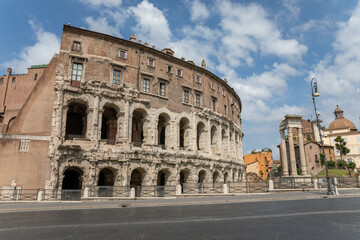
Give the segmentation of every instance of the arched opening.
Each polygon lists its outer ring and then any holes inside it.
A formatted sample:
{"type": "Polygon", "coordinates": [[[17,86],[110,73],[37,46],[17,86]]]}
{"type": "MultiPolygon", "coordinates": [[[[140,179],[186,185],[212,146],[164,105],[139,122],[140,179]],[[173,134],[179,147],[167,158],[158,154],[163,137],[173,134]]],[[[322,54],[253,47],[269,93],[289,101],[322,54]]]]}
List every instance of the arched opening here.
{"type": "Polygon", "coordinates": [[[117,128],[117,114],[116,110],[110,107],[105,107],[102,116],[101,136],[101,139],[106,139],[108,144],[115,144],[116,140],[117,128]]]}
{"type": "Polygon", "coordinates": [[[206,141],[205,126],[203,122],[199,122],[197,125],[197,149],[202,151],[206,149],[206,141]]]}
{"type": "Polygon", "coordinates": [[[211,129],[211,149],[213,153],[216,153],[218,150],[218,137],[217,130],[216,126],[212,126],[211,129]]]}
{"type": "Polygon", "coordinates": [[[65,190],[81,190],[82,188],[82,172],[79,168],[75,167],[71,167],[66,170],[63,175],[64,175],[63,181],[62,184],[62,189],[65,190]]]}
{"type": "Polygon", "coordinates": [[[114,173],[111,169],[107,168],[103,168],[100,172],[99,174],[98,185],[99,186],[114,186],[114,173]]]}
{"type": "Polygon", "coordinates": [[[157,181],[157,196],[164,196],[165,194],[165,187],[167,183],[167,178],[168,180],[169,174],[170,174],[168,170],[164,169],[163,169],[158,172],[157,181]]]}
{"type": "Polygon", "coordinates": [[[205,180],[206,172],[203,170],[201,170],[198,175],[198,183],[203,184],[205,180]]]}
{"type": "Polygon", "coordinates": [[[225,172],[224,177],[224,183],[226,184],[228,180],[228,172],[225,172]]]}
{"type": "Polygon", "coordinates": [[[146,118],[147,114],[145,110],[141,109],[136,109],[135,111],[134,109],[132,120],[132,134],[131,138],[133,145],[140,148],[144,140],[144,125],[146,118]]]}
{"type": "Polygon", "coordinates": [[[219,176],[219,174],[216,170],[213,174],[213,183],[217,183],[219,176]]]}
{"type": "Polygon", "coordinates": [[[183,194],[184,190],[184,183],[185,185],[187,181],[190,174],[190,172],[188,170],[184,169],[185,170],[181,170],[180,173],[180,179],[181,191],[183,194]]]}
{"type": "Polygon", "coordinates": [[[143,177],[144,179],[145,171],[143,169],[139,168],[132,170],[130,181],[130,186],[131,188],[135,188],[136,197],[140,197],[141,195],[141,188],[143,177]]]}
{"type": "Polygon", "coordinates": [[[67,139],[71,140],[74,138],[85,138],[86,134],[87,120],[86,106],[82,104],[78,103],[70,103],[68,107],[66,124],[65,139],[67,139]]]}
{"type": "Polygon", "coordinates": [[[169,136],[170,132],[168,129],[168,127],[170,119],[169,115],[163,113],[159,115],[158,122],[157,131],[158,129],[158,145],[161,145],[163,149],[165,149],[167,144],[166,139],[167,139],[171,136],[169,136]]]}
{"type": "Polygon", "coordinates": [[[107,168],[105,168],[101,170],[99,174],[98,185],[98,197],[110,197],[113,195],[114,177],[114,173],[111,169],[107,168]]]}
{"type": "Polygon", "coordinates": [[[181,118],[179,126],[179,145],[180,149],[186,149],[189,147],[190,143],[190,124],[188,119],[184,117],[182,118],[181,118]]]}

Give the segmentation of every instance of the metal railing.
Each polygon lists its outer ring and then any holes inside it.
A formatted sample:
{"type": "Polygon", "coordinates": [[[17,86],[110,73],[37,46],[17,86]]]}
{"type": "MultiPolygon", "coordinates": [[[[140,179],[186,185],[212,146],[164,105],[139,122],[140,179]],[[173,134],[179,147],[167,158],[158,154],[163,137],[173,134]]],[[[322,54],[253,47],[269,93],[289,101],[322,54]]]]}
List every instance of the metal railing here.
{"type": "Polygon", "coordinates": [[[185,194],[214,194],[223,193],[223,184],[221,183],[183,183],[182,186],[182,193],[185,194]]]}
{"type": "Polygon", "coordinates": [[[132,142],[132,145],[135,147],[141,147],[142,146],[142,142],[132,142]]]}
{"type": "Polygon", "coordinates": [[[229,193],[261,193],[268,192],[269,184],[268,186],[268,181],[260,181],[258,182],[246,182],[232,183],[228,183],[228,189],[229,193]]]}
{"type": "Polygon", "coordinates": [[[128,186],[95,186],[91,188],[89,194],[90,197],[130,197],[130,187],[128,186]]]}
{"type": "Polygon", "coordinates": [[[70,134],[66,134],[65,137],[66,140],[73,140],[75,138],[85,138],[85,136],[83,135],[70,134]]]}
{"type": "Polygon", "coordinates": [[[338,186],[338,188],[360,188],[360,185],[359,178],[341,177],[343,178],[337,178],[338,186]]]}
{"type": "Polygon", "coordinates": [[[133,186],[135,189],[135,196],[138,197],[168,197],[175,196],[176,194],[176,186],[133,186]]]}
{"type": "Polygon", "coordinates": [[[312,178],[292,177],[288,177],[284,178],[272,178],[271,180],[273,181],[274,185],[274,189],[304,189],[313,188],[314,186],[314,182],[312,178]]]}
{"type": "Polygon", "coordinates": [[[107,139],[107,144],[111,145],[115,145],[116,143],[116,139],[107,139]]]}

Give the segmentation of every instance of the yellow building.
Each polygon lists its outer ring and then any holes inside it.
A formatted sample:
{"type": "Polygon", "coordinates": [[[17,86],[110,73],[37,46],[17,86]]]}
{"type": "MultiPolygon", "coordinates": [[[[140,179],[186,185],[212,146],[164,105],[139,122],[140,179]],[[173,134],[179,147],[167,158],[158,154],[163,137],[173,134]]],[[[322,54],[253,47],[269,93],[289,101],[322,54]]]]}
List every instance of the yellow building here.
{"type": "MultiPolygon", "coordinates": [[[[351,151],[345,156],[343,156],[343,159],[349,162],[355,162],[356,168],[360,168],[360,131],[357,130],[354,124],[349,120],[345,118],[344,119],[343,110],[337,106],[334,112],[335,116],[335,120],[332,121],[327,129],[324,130],[324,144],[331,145],[335,147],[335,137],[340,136],[345,140],[347,148],[351,151]]],[[[335,149],[335,158],[337,161],[340,160],[340,152],[335,149]]]]}
{"type": "Polygon", "coordinates": [[[254,173],[256,174],[263,179],[266,180],[271,169],[273,165],[272,152],[268,151],[263,151],[259,152],[255,152],[245,155],[244,157],[246,168],[246,173],[254,173]]]}

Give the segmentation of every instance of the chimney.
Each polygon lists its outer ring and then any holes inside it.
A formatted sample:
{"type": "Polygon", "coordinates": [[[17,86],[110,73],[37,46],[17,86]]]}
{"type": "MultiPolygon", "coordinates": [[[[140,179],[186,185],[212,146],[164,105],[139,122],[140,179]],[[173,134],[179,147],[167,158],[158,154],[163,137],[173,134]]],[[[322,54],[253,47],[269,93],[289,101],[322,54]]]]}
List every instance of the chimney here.
{"type": "Polygon", "coordinates": [[[136,42],[136,38],[135,34],[132,34],[130,37],[130,41],[132,42],[136,42]]]}

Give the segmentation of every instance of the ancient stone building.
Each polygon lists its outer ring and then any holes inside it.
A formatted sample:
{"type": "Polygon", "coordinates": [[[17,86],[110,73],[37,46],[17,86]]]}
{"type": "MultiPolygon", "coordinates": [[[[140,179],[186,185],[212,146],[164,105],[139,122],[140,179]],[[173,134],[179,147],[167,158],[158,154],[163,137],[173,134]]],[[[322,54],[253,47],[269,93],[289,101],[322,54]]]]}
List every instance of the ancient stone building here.
{"type": "Polygon", "coordinates": [[[239,97],[226,81],[219,78],[207,70],[204,60],[200,68],[192,62],[174,57],[174,51],[166,48],[160,51],[149,45],[136,40],[134,35],[127,40],[70,26],[64,26],[60,51],[49,66],[55,66],[53,85],[48,87],[54,92],[48,94],[53,109],[48,113],[51,117],[51,125],[46,131],[50,132],[48,152],[48,177],[41,187],[65,189],[80,189],[95,186],[163,186],[190,183],[215,183],[236,182],[244,180],[245,172],[242,149],[241,112],[242,105],[239,97]]]}

